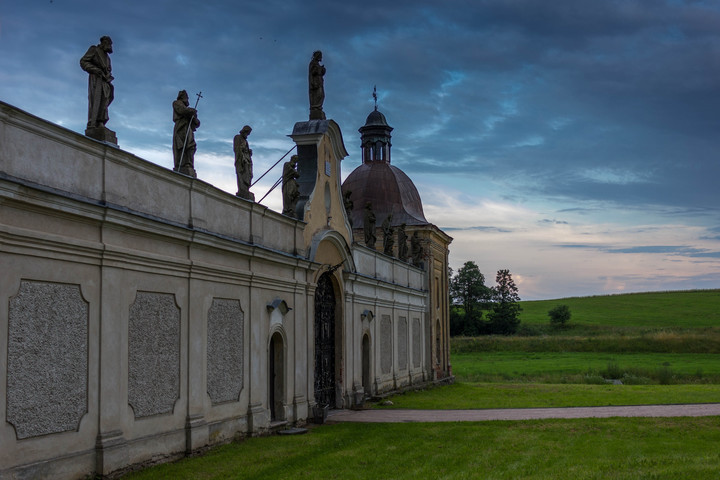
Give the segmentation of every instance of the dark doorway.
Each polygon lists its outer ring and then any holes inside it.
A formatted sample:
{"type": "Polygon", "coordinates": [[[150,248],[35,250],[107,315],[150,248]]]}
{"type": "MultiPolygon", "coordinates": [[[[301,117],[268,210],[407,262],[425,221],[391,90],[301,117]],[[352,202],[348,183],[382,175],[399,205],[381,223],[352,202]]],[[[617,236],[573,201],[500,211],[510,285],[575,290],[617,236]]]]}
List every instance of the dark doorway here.
{"type": "Polygon", "coordinates": [[[283,341],[282,336],[278,333],[274,333],[271,339],[269,350],[269,404],[271,417],[271,421],[284,420],[284,410],[283,406],[284,388],[284,354],[283,341]]]}
{"type": "Polygon", "coordinates": [[[362,341],[362,382],[364,393],[366,397],[372,394],[371,390],[370,373],[370,343],[369,336],[365,334],[362,341]]]}
{"type": "Polygon", "coordinates": [[[323,406],[328,405],[333,409],[336,405],[335,378],[335,295],[330,274],[325,273],[319,278],[315,296],[315,320],[314,324],[315,334],[315,367],[314,371],[315,377],[314,384],[315,400],[317,404],[323,406]]]}

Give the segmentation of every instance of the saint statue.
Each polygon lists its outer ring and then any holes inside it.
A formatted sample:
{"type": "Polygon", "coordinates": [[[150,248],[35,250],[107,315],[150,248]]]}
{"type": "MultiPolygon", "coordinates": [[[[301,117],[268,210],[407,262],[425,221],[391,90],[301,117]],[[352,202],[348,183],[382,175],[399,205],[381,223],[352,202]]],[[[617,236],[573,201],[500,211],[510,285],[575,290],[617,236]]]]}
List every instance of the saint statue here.
{"type": "Polygon", "coordinates": [[[402,223],[399,227],[397,232],[398,240],[398,258],[402,261],[407,261],[408,255],[408,248],[407,243],[408,237],[406,231],[406,224],[402,223]]]}
{"type": "Polygon", "coordinates": [[[323,105],[325,96],[324,87],[324,77],[326,70],[324,66],[319,63],[322,61],[322,52],[318,50],[314,52],[310,63],[308,72],[309,90],[310,114],[309,119],[312,120],[316,119],[325,120],[326,117],[323,111],[323,105]]]}
{"type": "Polygon", "coordinates": [[[200,126],[200,122],[197,116],[197,110],[189,106],[189,99],[186,90],[181,90],[172,105],[173,109],[173,119],[174,123],[173,140],[174,170],[193,177],[197,177],[194,167],[194,156],[197,147],[194,136],[194,131],[200,126]]]}
{"type": "Polygon", "coordinates": [[[352,215],[354,204],[351,198],[352,192],[347,190],[343,195],[343,201],[345,210],[351,229],[353,228],[353,219],[352,215]]]}
{"type": "Polygon", "coordinates": [[[236,195],[242,198],[254,201],[254,194],[250,192],[250,188],[253,174],[252,167],[252,151],[249,147],[247,138],[253,129],[246,124],[234,138],[233,143],[235,158],[235,167],[238,189],[236,195]]]}
{"type": "Polygon", "coordinates": [[[412,263],[416,266],[423,268],[423,260],[424,253],[420,237],[419,238],[418,230],[414,231],[410,241],[411,247],[412,263]]]}
{"type": "Polygon", "coordinates": [[[372,206],[371,202],[367,202],[365,206],[364,219],[364,223],[363,227],[364,231],[364,238],[366,246],[375,249],[376,238],[375,231],[376,217],[372,210],[372,206]]]}
{"type": "Polygon", "coordinates": [[[80,67],[89,74],[88,83],[88,118],[86,135],[99,140],[117,142],[114,133],[105,127],[109,118],[108,109],[114,98],[114,91],[111,61],[109,54],[113,52],[112,41],[109,36],[100,37],[100,44],[91,46],[80,60],[80,67]]]}
{"type": "Polygon", "coordinates": [[[299,196],[299,185],[297,180],[300,176],[297,170],[298,155],[293,155],[289,161],[285,163],[283,167],[282,182],[283,212],[284,215],[296,218],[296,207],[299,196]]]}
{"type": "Polygon", "coordinates": [[[392,218],[392,214],[389,214],[383,222],[382,224],[383,238],[383,253],[391,256],[393,255],[394,239],[394,229],[391,225],[392,218]]]}

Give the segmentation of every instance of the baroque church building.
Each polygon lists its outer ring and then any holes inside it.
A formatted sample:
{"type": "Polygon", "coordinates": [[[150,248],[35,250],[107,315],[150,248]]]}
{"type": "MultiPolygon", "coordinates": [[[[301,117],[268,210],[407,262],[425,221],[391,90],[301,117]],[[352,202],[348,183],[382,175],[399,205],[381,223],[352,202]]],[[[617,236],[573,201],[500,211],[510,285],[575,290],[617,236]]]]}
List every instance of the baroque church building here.
{"type": "Polygon", "coordinates": [[[408,176],[391,163],[391,127],[376,108],[361,128],[362,161],[341,186],[341,164],[347,153],[339,125],[334,120],[315,119],[296,123],[290,136],[297,146],[299,196],[296,219],[221,190],[203,181],[148,162],[111,144],[82,135],[0,102],[0,333],[0,478],[81,478],[92,473],[108,477],[138,464],[177,457],[244,435],[254,435],[311,421],[322,421],[328,409],[360,407],[369,397],[452,379],[449,348],[448,247],[452,239],[425,218],[419,193],[408,176]],[[370,233],[366,227],[367,204],[377,220],[370,233]]]}

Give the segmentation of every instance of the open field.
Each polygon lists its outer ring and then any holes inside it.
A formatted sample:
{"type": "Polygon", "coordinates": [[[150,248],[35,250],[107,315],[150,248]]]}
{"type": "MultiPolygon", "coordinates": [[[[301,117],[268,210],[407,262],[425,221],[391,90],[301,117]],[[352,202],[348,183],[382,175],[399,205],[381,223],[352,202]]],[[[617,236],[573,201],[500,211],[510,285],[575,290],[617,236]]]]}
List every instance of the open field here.
{"type": "Polygon", "coordinates": [[[453,371],[458,381],[465,382],[501,382],[580,383],[604,383],[601,379],[612,379],[623,380],[623,384],[641,384],[720,383],[720,358],[717,354],[671,353],[626,353],[622,354],[595,352],[522,352],[503,351],[480,353],[460,353],[452,356],[453,371]]]}
{"type": "Polygon", "coordinates": [[[515,422],[380,424],[341,424],[318,427],[302,436],[253,438],[214,449],[204,456],[159,466],[125,477],[129,480],[164,479],[335,479],[421,479],[428,478],[461,479],[489,478],[496,479],[533,479],[538,480],[566,478],[579,479],[716,479],[720,474],[720,417],[702,417],[698,418],[640,418],[521,421],[515,422]]]}
{"type": "Polygon", "coordinates": [[[593,326],[611,327],[672,328],[690,328],[720,326],[720,290],[698,290],[694,291],[660,292],[568,298],[556,300],[530,301],[520,302],[523,309],[520,316],[521,322],[530,325],[547,325],[549,321],[547,312],[557,305],[563,304],[568,305],[572,313],[571,323],[593,326]]]}
{"type": "Polygon", "coordinates": [[[624,385],[602,384],[550,384],[528,383],[460,383],[391,396],[392,406],[382,406],[378,404],[375,408],[434,409],[466,409],[521,408],[608,406],[701,403],[720,403],[720,385],[624,385]]]}

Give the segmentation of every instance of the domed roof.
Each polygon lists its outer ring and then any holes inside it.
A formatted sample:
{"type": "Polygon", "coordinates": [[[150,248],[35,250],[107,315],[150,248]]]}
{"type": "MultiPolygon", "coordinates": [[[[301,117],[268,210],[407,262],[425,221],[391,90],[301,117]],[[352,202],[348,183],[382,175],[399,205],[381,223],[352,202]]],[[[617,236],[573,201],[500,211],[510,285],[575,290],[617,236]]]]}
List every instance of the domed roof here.
{"type": "Polygon", "coordinates": [[[404,223],[408,225],[426,225],[430,223],[425,219],[421,199],[415,186],[408,176],[400,169],[386,162],[367,162],[356,168],[346,179],[342,186],[343,195],[350,190],[353,204],[352,219],[354,228],[362,228],[365,203],[371,202],[378,226],[392,212],[392,226],[404,223]]]}
{"type": "Polygon", "coordinates": [[[366,120],[365,126],[388,126],[385,116],[379,111],[376,109],[371,112],[368,116],[366,120]]]}

